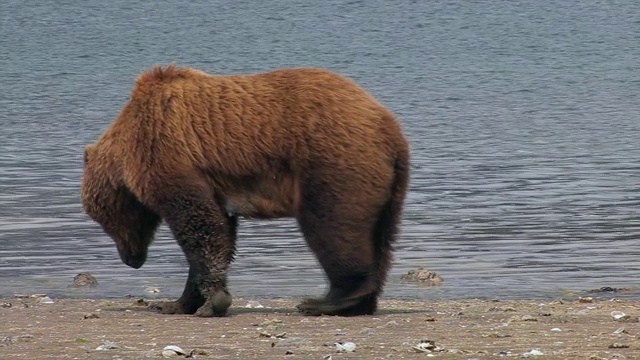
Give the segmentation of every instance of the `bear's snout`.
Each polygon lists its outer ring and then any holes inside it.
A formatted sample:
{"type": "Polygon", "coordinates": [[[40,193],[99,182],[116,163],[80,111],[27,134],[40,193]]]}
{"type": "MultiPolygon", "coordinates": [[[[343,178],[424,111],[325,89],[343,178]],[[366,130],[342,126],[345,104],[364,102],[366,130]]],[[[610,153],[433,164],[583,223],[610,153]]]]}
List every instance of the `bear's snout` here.
{"type": "Polygon", "coordinates": [[[138,269],[143,266],[143,265],[146,261],[146,255],[138,255],[124,254],[122,253],[120,254],[122,262],[131,267],[135,269],[138,269]]]}

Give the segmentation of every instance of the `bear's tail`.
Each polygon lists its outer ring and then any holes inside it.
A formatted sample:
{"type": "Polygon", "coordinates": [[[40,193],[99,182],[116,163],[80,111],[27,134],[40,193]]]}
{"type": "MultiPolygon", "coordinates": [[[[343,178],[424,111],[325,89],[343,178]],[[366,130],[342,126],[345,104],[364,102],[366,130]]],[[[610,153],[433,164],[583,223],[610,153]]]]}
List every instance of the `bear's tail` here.
{"type": "Polygon", "coordinates": [[[396,156],[394,167],[394,178],[391,188],[391,194],[389,199],[382,209],[374,230],[373,238],[376,257],[377,273],[376,293],[380,294],[386,280],[393,258],[392,259],[393,244],[398,236],[406,193],[409,185],[410,167],[409,161],[410,157],[408,145],[403,142],[396,156]]]}

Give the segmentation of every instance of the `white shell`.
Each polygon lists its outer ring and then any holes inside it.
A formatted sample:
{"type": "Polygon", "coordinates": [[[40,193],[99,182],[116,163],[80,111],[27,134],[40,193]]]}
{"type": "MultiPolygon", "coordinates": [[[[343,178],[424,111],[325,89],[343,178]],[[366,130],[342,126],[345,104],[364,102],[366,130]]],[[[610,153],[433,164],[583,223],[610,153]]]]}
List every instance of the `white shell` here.
{"type": "Polygon", "coordinates": [[[178,355],[184,356],[188,354],[181,348],[177,346],[173,345],[167,345],[169,346],[165,346],[162,352],[162,356],[166,358],[171,357],[178,355]]]}
{"type": "Polygon", "coordinates": [[[351,352],[355,351],[356,347],[356,344],[352,342],[347,342],[343,343],[335,343],[337,352],[351,352]]]}

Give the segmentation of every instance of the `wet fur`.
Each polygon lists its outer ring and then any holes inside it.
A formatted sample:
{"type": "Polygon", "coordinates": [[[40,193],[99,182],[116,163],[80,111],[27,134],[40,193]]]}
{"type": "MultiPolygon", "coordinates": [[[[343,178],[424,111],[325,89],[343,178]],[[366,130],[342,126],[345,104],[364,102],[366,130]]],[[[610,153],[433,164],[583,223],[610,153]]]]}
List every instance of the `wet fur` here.
{"type": "Polygon", "coordinates": [[[185,254],[190,267],[186,286],[181,298],[175,302],[155,305],[164,313],[194,313],[199,316],[223,316],[232,302],[226,284],[228,266],[234,257],[238,216],[261,218],[295,217],[308,244],[319,260],[329,279],[330,289],[324,298],[304,300],[299,306],[300,311],[309,314],[361,315],[374,313],[392,261],[392,244],[397,236],[409,177],[409,150],[407,141],[393,115],[353,82],[337,74],[322,69],[285,69],[254,75],[214,76],[194,69],[156,66],[138,77],[130,98],[119,115],[97,141],[85,148],[85,164],[81,193],[83,208],[115,242],[123,262],[135,268],[143,265],[155,231],[162,219],[167,223],[185,254]]]}

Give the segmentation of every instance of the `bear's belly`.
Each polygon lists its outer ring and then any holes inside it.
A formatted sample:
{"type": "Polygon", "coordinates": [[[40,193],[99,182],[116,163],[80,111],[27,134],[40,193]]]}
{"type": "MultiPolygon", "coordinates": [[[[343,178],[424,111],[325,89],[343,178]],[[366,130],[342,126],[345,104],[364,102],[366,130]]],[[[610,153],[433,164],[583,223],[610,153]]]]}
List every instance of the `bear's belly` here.
{"type": "Polygon", "coordinates": [[[240,194],[226,197],[224,205],[225,209],[229,214],[252,218],[265,218],[294,217],[297,212],[294,202],[286,198],[277,199],[264,197],[257,194],[240,194]]]}

